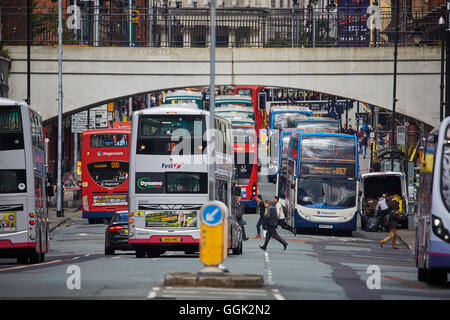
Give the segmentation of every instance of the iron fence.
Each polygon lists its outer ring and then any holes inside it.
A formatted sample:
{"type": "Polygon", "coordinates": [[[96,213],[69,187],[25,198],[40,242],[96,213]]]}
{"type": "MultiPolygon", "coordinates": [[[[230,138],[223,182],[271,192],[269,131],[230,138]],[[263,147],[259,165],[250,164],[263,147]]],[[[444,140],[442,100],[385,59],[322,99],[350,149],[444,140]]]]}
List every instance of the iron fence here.
{"type": "MultiPolygon", "coordinates": [[[[216,46],[224,47],[327,47],[392,46],[397,25],[400,46],[423,45],[436,45],[442,36],[438,24],[439,12],[429,13],[426,8],[400,8],[400,20],[395,24],[395,8],[377,8],[370,10],[363,8],[344,8],[334,7],[325,9],[276,9],[240,8],[236,9],[218,8],[216,15],[216,46]]],[[[159,7],[133,9],[132,8],[91,7],[63,8],[63,45],[111,46],[191,47],[208,47],[210,43],[209,32],[210,16],[209,10],[204,8],[177,8],[159,7]]],[[[54,8],[32,8],[32,45],[57,45],[58,11],[54,8]]],[[[27,22],[26,8],[3,7],[1,11],[2,35],[2,45],[25,45],[27,38],[26,26],[27,22]]]]}

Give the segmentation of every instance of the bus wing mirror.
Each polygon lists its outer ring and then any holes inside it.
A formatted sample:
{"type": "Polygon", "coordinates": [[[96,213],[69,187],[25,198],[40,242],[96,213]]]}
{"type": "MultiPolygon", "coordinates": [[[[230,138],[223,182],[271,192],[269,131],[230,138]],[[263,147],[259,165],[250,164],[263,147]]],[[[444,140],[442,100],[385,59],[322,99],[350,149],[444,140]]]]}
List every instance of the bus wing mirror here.
{"type": "Polygon", "coordinates": [[[302,196],[302,202],[305,204],[312,204],[313,202],[313,201],[312,197],[308,196],[304,196],[303,198],[302,196]]]}

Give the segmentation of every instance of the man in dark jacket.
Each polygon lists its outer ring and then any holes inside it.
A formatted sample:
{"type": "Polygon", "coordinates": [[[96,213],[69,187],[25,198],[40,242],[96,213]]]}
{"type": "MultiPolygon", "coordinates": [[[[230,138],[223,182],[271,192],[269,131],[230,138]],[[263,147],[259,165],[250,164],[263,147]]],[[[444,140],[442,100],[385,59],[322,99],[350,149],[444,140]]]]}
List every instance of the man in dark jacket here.
{"type": "Polygon", "coordinates": [[[263,246],[260,246],[261,249],[265,251],[269,242],[270,238],[272,238],[272,237],[278,241],[284,246],[283,250],[286,250],[288,243],[283,239],[281,237],[277,232],[278,219],[277,212],[275,207],[270,205],[270,201],[266,200],[264,202],[265,209],[266,207],[265,214],[265,220],[266,226],[268,230],[267,232],[265,241],[263,246]]]}
{"type": "Polygon", "coordinates": [[[243,220],[244,210],[245,209],[243,204],[241,203],[241,199],[238,195],[235,199],[236,215],[237,221],[238,223],[241,227],[244,241],[246,241],[250,238],[247,238],[244,225],[245,225],[243,220]]]}
{"type": "Polygon", "coordinates": [[[261,238],[261,225],[263,229],[263,230],[267,230],[264,219],[265,208],[263,200],[261,195],[257,195],[255,198],[258,204],[257,209],[257,213],[258,213],[260,217],[259,218],[256,226],[257,230],[257,234],[256,238],[261,238]]]}

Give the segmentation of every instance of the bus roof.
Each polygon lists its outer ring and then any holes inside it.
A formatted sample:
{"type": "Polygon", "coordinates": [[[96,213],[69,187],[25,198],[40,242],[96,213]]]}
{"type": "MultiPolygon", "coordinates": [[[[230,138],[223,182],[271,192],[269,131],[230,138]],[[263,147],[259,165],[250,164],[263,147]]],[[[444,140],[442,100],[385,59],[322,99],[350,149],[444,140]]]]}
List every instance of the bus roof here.
{"type": "Polygon", "coordinates": [[[6,106],[17,105],[28,106],[28,105],[25,101],[21,100],[12,99],[8,98],[0,97],[0,106],[6,106]]]}
{"type": "Polygon", "coordinates": [[[184,90],[179,90],[172,92],[168,92],[165,97],[166,99],[168,98],[173,99],[188,98],[192,98],[203,99],[203,96],[201,92],[190,91],[184,90]]]}
{"type": "Polygon", "coordinates": [[[306,117],[302,119],[297,119],[296,122],[320,122],[335,123],[339,123],[339,121],[335,119],[331,118],[319,117],[306,117]]]}
{"type": "Polygon", "coordinates": [[[238,102],[241,100],[245,102],[251,102],[252,100],[253,99],[249,96],[243,95],[223,95],[215,97],[215,100],[216,102],[223,101],[238,102]]]}
{"type": "Polygon", "coordinates": [[[133,112],[136,113],[140,115],[142,114],[146,115],[147,114],[168,114],[168,112],[171,112],[183,114],[205,114],[207,111],[202,110],[198,108],[197,104],[193,103],[179,103],[175,104],[163,104],[157,107],[144,109],[142,110],[137,111],[133,112]]]}

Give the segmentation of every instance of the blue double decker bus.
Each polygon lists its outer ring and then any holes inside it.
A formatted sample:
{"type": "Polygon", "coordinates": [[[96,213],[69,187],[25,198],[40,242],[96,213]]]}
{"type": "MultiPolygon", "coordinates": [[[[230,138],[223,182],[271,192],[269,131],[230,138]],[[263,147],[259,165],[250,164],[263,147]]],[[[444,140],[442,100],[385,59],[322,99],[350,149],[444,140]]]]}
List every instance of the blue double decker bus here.
{"type": "Polygon", "coordinates": [[[286,171],[287,181],[282,192],[286,194],[286,204],[288,211],[288,221],[295,229],[323,229],[342,230],[349,233],[356,230],[358,201],[358,164],[357,139],[352,135],[329,133],[311,133],[293,132],[290,141],[286,171]]]}

